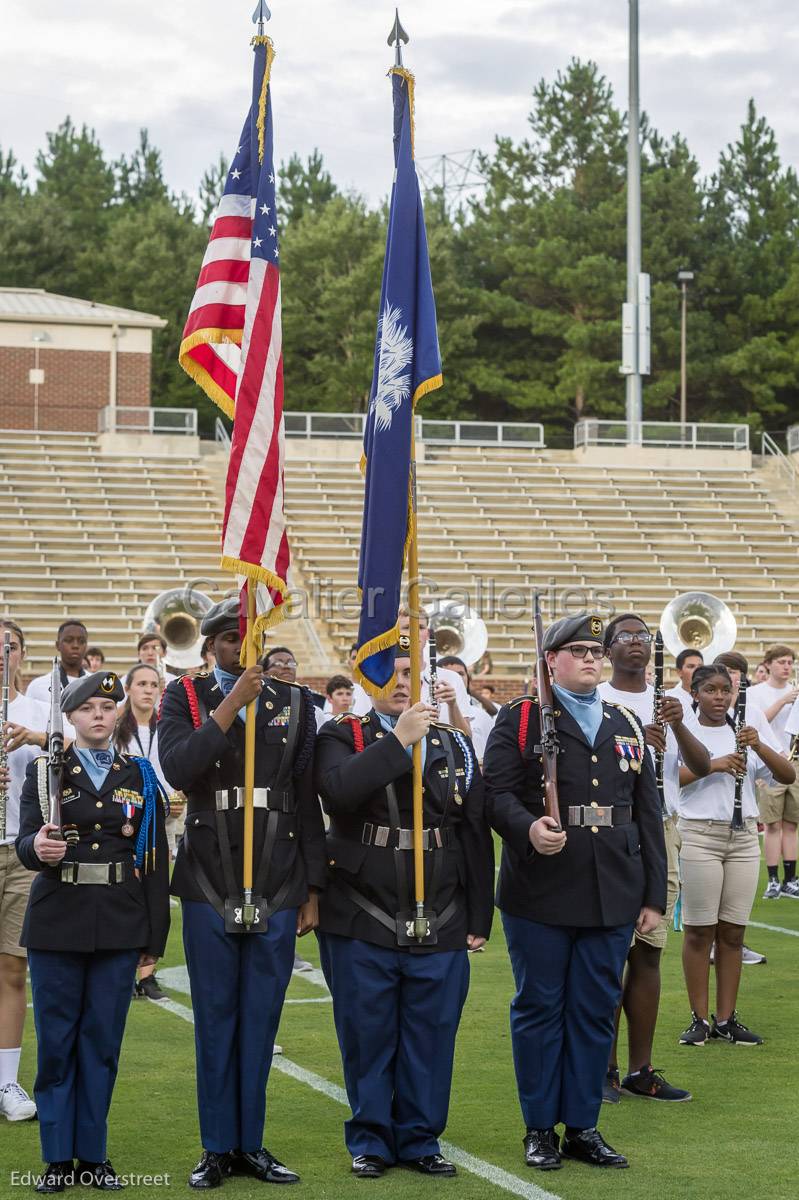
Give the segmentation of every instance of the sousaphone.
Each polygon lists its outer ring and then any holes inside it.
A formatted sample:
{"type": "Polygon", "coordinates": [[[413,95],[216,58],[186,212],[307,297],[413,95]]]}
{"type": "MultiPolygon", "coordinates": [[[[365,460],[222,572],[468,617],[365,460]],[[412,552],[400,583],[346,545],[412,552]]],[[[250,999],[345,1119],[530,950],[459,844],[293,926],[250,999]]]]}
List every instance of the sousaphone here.
{"type": "Polygon", "coordinates": [[[737,622],[732,612],[726,604],[710,593],[695,591],[678,595],[663,610],[659,624],[666,648],[675,658],[681,651],[690,649],[700,651],[705,662],[712,663],[718,654],[733,650],[737,636],[737,622]]]}

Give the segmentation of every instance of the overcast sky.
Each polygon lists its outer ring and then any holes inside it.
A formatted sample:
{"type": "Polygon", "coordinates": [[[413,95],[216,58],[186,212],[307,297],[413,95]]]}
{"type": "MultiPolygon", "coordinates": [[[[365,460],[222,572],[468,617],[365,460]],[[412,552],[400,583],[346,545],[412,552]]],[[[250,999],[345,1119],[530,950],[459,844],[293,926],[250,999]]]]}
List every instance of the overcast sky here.
{"type": "MultiPolygon", "coordinates": [[[[2,0],[0,7],[0,142],[30,166],[46,132],[68,115],[95,128],[109,155],[132,149],[142,125],[163,152],[169,185],[194,193],[204,168],[222,151],[230,155],[248,104],[252,0],[73,0],[49,5],[40,0],[2,0]]],[[[613,84],[620,106],[626,106],[627,0],[402,0],[401,17],[412,38],[405,61],[417,74],[417,155],[424,156],[491,146],[495,133],[524,136],[531,89],[541,76],[551,77],[573,56],[594,59],[613,84]]],[[[776,129],[784,161],[799,162],[799,23],[794,0],[641,0],[642,104],[663,134],[681,131],[707,171],[713,167],[720,149],[734,138],[751,95],[776,129]]],[[[388,192],[390,167],[390,93],[384,74],[393,59],[385,41],[393,19],[393,5],[375,0],[270,0],[274,15],[269,27],[278,53],[273,79],[277,158],[320,148],[336,181],[378,199],[388,192]]]]}

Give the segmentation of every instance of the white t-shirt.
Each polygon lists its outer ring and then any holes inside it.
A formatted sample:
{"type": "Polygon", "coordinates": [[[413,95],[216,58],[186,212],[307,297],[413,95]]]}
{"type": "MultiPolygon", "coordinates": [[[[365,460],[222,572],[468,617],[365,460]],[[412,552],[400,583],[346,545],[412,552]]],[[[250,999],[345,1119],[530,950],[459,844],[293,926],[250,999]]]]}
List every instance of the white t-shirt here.
{"type": "MultiPolygon", "coordinates": [[[[786,683],[783,687],[777,688],[773,687],[770,682],[765,681],[747,689],[747,699],[757,706],[764,712],[768,709],[783,696],[794,690],[794,684],[786,683]]],[[[792,706],[786,703],[769,724],[773,734],[778,742],[780,751],[789,752],[791,738],[787,728],[788,721],[792,711],[792,706]]]]}
{"type": "Polygon", "coordinates": [[[785,728],[786,734],[793,738],[799,731],[799,699],[798,697],[790,709],[785,728]]]}
{"type": "MultiPolygon", "coordinates": [[[[732,821],[736,781],[732,775],[715,772],[680,789],[679,800],[679,815],[685,819],[702,820],[732,821]]],[[[736,751],[735,733],[730,725],[710,726],[700,724],[698,717],[695,713],[685,721],[690,732],[706,746],[712,758],[719,758],[736,751]]],[[[757,817],[758,811],[754,785],[756,780],[771,781],[771,773],[759,755],[750,748],[747,754],[747,770],[742,793],[742,814],[744,819],[757,817]]],[[[764,743],[779,754],[779,748],[772,733],[764,730],[760,735],[764,743]]]]}
{"type": "Polygon", "coordinates": [[[168,796],[176,790],[165,778],[158,754],[158,735],[157,728],[152,734],[148,725],[138,725],[127,746],[118,746],[123,753],[147,759],[152,765],[158,780],[168,796]]]}
{"type": "Polygon", "coordinates": [[[687,715],[692,712],[693,697],[691,692],[684,689],[681,683],[665,692],[667,696],[678,699],[682,704],[684,715],[687,715]]]}
{"type": "MultiPolygon", "coordinates": [[[[29,763],[42,754],[44,750],[37,746],[23,746],[9,754],[8,761],[10,776],[6,814],[6,837],[1,844],[12,844],[19,831],[19,811],[21,791],[29,763]]],[[[39,732],[45,732],[49,718],[49,707],[18,693],[14,700],[10,701],[8,711],[9,722],[39,732]]]]}
{"type": "MultiPolygon", "coordinates": [[[[645,726],[653,722],[654,710],[654,687],[648,684],[644,692],[622,691],[613,687],[609,681],[599,684],[598,691],[603,700],[628,708],[637,716],[640,723],[645,726]]],[[[679,749],[672,730],[666,727],[666,749],[663,766],[664,798],[667,811],[670,815],[676,814],[679,794],[679,749]]],[[[648,748],[655,766],[655,753],[653,747],[648,748]]]]}
{"type": "MultiPolygon", "coordinates": [[[[25,694],[27,698],[34,700],[45,705],[48,713],[47,720],[49,724],[50,695],[52,672],[35,678],[28,684],[25,694]]],[[[76,735],[74,727],[64,714],[62,720],[65,741],[73,741],[76,735]]],[[[81,669],[80,676],[68,676],[68,682],[72,682],[75,678],[80,678],[90,673],[81,669]]]]}
{"type": "Polygon", "coordinates": [[[488,714],[479,702],[470,697],[468,715],[472,733],[472,741],[477,759],[482,763],[488,738],[494,726],[495,718],[488,714]]]}
{"type": "MultiPolygon", "coordinates": [[[[461,714],[471,723],[472,712],[469,697],[462,679],[457,673],[446,668],[438,668],[438,678],[440,683],[446,683],[454,687],[456,694],[456,701],[461,714]]],[[[353,699],[351,710],[355,715],[361,716],[370,711],[373,705],[372,699],[361,685],[356,682],[354,686],[353,699]]],[[[421,700],[426,703],[430,703],[429,672],[426,667],[422,674],[421,689],[421,700]]],[[[449,706],[444,702],[440,707],[439,718],[445,725],[449,723],[449,706]]]]}

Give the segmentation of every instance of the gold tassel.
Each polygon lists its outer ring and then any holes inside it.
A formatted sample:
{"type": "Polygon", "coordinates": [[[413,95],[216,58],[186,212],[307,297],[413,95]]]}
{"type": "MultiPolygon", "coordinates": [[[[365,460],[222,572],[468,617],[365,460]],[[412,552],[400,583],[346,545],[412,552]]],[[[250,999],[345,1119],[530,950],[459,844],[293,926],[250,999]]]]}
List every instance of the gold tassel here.
{"type": "Polygon", "coordinates": [[[272,65],[275,55],[272,39],[264,35],[254,37],[250,43],[254,46],[264,45],[266,49],[266,56],[265,67],[258,107],[258,112],[256,125],[259,138],[259,163],[263,163],[265,150],[266,104],[272,65]]]}

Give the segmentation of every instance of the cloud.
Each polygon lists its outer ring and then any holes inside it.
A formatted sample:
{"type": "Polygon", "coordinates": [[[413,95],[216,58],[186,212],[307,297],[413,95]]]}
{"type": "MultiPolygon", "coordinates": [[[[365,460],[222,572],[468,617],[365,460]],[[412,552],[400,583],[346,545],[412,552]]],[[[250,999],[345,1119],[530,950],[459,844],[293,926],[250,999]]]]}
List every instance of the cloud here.
{"type": "MultiPolygon", "coordinates": [[[[142,125],[162,150],[170,186],[193,193],[206,166],[234,145],[249,98],[249,7],[208,0],[142,0],[126,5],[99,0],[78,0],[47,10],[26,0],[4,0],[0,35],[0,105],[6,116],[0,137],[30,167],[45,135],[69,113],[76,122],[93,125],[111,158],[131,149],[142,125]]],[[[574,56],[594,59],[610,80],[620,107],[626,107],[627,5],[586,0],[402,0],[402,19],[412,38],[406,57],[418,78],[417,145],[420,156],[478,147],[490,150],[495,133],[525,137],[531,90],[540,77],[552,78],[574,56]]],[[[786,20],[784,0],[658,0],[641,0],[641,103],[662,133],[683,132],[706,172],[712,170],[721,149],[736,136],[750,94],[777,132],[785,161],[799,160],[799,31],[786,20]]],[[[279,158],[320,148],[336,181],[378,200],[388,192],[391,170],[390,93],[384,76],[393,56],[386,43],[392,8],[366,0],[295,0],[291,5],[275,0],[271,27],[278,48],[273,95],[279,158]]]]}

